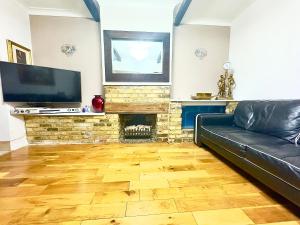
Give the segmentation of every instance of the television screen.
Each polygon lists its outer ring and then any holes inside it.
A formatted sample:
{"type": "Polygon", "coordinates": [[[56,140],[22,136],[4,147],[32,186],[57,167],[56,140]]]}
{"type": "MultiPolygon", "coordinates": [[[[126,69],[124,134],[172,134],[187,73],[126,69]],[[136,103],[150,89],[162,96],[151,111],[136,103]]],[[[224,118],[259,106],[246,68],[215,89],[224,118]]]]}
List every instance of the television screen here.
{"type": "Polygon", "coordinates": [[[40,103],[77,103],[81,102],[81,77],[80,72],[44,67],[29,65],[19,64],[4,62],[0,62],[0,70],[3,96],[4,102],[17,102],[40,103]]]}

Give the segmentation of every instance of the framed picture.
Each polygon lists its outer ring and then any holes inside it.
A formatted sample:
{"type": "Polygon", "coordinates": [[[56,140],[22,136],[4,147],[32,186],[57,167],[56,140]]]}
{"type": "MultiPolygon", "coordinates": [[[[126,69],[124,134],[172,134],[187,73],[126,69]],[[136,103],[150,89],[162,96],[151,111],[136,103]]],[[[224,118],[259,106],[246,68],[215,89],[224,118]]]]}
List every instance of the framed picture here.
{"type": "Polygon", "coordinates": [[[134,85],[140,83],[163,84],[165,85],[170,83],[170,76],[169,72],[170,60],[170,33],[144,32],[122,31],[118,31],[104,30],[104,45],[105,67],[105,72],[104,83],[109,84],[120,83],[128,85],[134,85]]]}
{"type": "Polygon", "coordinates": [[[10,62],[22,64],[32,64],[32,61],[31,50],[21,45],[10,40],[7,40],[7,44],[8,60],[10,62]]]}

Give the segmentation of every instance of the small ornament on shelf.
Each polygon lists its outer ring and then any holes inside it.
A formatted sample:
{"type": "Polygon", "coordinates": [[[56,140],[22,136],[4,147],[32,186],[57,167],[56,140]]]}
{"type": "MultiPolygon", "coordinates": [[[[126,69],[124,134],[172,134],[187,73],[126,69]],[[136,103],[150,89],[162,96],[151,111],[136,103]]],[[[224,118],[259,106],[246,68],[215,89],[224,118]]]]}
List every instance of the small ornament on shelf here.
{"type": "Polygon", "coordinates": [[[92,104],[94,112],[98,113],[102,113],[104,110],[104,102],[105,104],[104,98],[100,95],[95,95],[93,99],[92,100],[92,104]]]}
{"type": "Polygon", "coordinates": [[[212,97],[212,93],[206,93],[202,92],[200,93],[196,93],[196,95],[194,96],[192,96],[190,97],[194,100],[211,100],[213,96],[212,97]]]}
{"type": "Polygon", "coordinates": [[[225,74],[220,75],[220,78],[217,84],[219,89],[217,99],[221,100],[224,99],[233,99],[233,90],[236,86],[235,80],[232,73],[231,72],[231,66],[230,62],[228,62],[224,64],[225,74]]]}
{"type": "Polygon", "coordinates": [[[88,107],[87,105],[83,107],[82,110],[83,113],[87,113],[91,112],[90,107],[88,107]]]}

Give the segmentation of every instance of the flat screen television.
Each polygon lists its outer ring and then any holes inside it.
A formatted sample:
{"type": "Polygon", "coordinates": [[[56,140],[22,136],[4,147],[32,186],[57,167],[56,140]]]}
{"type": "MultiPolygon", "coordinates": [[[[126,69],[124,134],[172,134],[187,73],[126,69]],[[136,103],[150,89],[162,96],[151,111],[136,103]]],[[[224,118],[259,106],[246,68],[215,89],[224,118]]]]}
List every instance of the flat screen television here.
{"type": "Polygon", "coordinates": [[[4,62],[0,62],[0,71],[3,95],[4,102],[48,103],[81,103],[81,76],[80,72],[60,69],[29,65],[20,64],[4,62]]]}

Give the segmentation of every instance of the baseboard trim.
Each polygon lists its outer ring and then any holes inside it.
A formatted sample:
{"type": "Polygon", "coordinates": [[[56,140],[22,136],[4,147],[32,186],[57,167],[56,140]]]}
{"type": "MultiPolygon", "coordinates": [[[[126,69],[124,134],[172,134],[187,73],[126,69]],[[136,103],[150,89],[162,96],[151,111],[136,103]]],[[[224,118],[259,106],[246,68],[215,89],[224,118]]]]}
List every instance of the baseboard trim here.
{"type": "Polygon", "coordinates": [[[11,151],[14,151],[18,149],[23,147],[28,146],[28,142],[26,137],[21,137],[21,138],[14,140],[10,141],[10,147],[11,151]]]}
{"type": "Polygon", "coordinates": [[[8,141],[0,141],[0,155],[2,152],[6,152],[11,151],[11,149],[10,142],[8,141]]]}
{"type": "Polygon", "coordinates": [[[21,138],[9,141],[0,141],[0,153],[5,152],[15,151],[16,150],[23,147],[28,146],[28,142],[26,137],[21,137],[21,138]]]}

